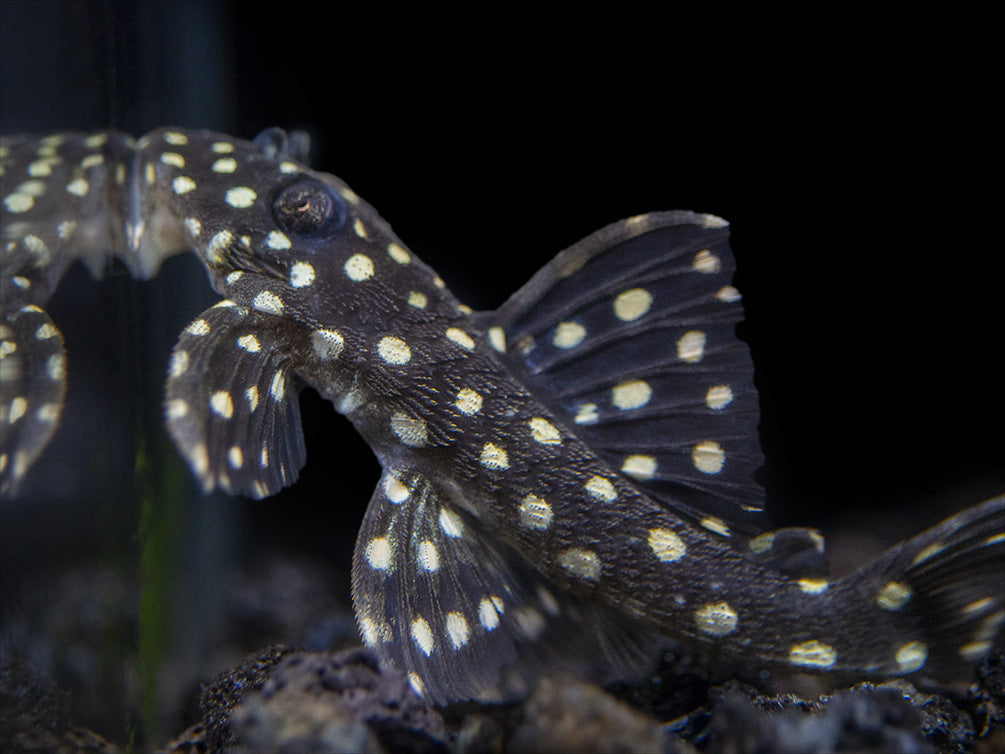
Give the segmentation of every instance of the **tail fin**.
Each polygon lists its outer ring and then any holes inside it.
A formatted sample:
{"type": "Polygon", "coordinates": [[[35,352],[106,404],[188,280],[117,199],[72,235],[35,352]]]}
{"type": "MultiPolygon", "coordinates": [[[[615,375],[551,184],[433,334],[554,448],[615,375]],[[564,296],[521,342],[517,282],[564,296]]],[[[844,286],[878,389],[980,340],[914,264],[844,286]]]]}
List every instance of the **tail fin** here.
{"type": "Polygon", "coordinates": [[[880,668],[883,673],[905,674],[921,671],[942,678],[969,678],[971,665],[989,653],[996,641],[1000,642],[1005,621],[1005,494],[958,514],[890,550],[879,559],[849,578],[850,585],[859,598],[867,598],[895,619],[897,648],[894,653],[895,663],[880,668]]]}

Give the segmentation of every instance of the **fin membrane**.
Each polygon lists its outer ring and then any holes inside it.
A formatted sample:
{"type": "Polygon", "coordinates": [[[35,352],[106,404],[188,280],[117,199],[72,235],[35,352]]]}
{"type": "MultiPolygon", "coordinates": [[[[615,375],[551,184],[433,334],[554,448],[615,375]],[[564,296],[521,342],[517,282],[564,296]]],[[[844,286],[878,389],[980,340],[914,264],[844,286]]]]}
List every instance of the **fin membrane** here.
{"type": "Polygon", "coordinates": [[[731,283],[734,263],[725,222],[715,217],[684,212],[643,215],[606,227],[558,255],[496,312],[488,316],[485,326],[503,328],[506,344],[505,361],[534,394],[560,416],[613,467],[677,513],[697,522],[711,516],[748,535],[764,530],[763,490],[752,478],[763,461],[757,434],[759,411],[749,350],[735,335],[735,325],[743,318],[739,294],[731,283]]]}
{"type": "Polygon", "coordinates": [[[288,320],[248,310],[226,300],[205,311],[184,330],[172,354],[167,382],[165,411],[169,432],[207,492],[218,487],[228,492],[264,498],[295,482],[306,458],[298,401],[301,384],[289,365],[291,351],[303,345],[299,326],[288,320]]]}
{"type": "Polygon", "coordinates": [[[967,678],[972,665],[988,654],[996,643],[1000,645],[1005,618],[1005,524],[1005,496],[1000,496],[958,514],[892,549],[876,562],[850,578],[873,589],[882,584],[874,601],[899,623],[891,633],[895,637],[919,637],[921,641],[901,648],[907,653],[897,658],[902,667],[890,669],[899,673],[919,671],[949,678],[967,678]]]}
{"type": "Polygon", "coordinates": [[[13,496],[20,481],[48,443],[57,426],[63,407],[66,389],[66,357],[62,336],[46,312],[30,303],[12,312],[0,312],[0,431],[2,435],[0,446],[0,496],[13,496]]]}
{"type": "Polygon", "coordinates": [[[504,701],[526,694],[540,676],[559,664],[600,680],[615,680],[642,673],[655,658],[661,639],[597,606],[588,604],[545,582],[516,553],[481,529],[480,523],[424,477],[410,470],[385,470],[363,522],[354,555],[353,601],[364,639],[383,661],[406,671],[415,690],[439,705],[461,700],[504,701]]]}

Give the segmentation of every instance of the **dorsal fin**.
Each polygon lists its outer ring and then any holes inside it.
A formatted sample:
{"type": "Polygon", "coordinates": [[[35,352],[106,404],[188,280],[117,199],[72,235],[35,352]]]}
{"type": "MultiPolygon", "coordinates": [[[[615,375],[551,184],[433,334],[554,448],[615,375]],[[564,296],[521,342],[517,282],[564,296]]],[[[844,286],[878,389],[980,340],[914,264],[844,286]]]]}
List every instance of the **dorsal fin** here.
{"type": "Polygon", "coordinates": [[[759,411],[748,348],[735,336],[735,325],[743,318],[739,292],[730,284],[735,263],[728,245],[728,225],[719,218],[687,212],[647,214],[609,225],[558,255],[484,322],[507,363],[524,384],[617,470],[674,511],[714,531],[737,531],[750,535],[763,530],[763,490],[752,478],[763,461],[757,434],[759,411]]]}

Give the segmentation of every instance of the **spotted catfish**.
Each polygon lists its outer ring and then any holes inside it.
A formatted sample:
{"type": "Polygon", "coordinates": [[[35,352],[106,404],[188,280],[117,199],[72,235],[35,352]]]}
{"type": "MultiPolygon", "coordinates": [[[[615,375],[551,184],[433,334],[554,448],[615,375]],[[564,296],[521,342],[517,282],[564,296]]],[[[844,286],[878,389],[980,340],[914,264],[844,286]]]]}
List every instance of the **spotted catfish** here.
{"type": "MultiPolygon", "coordinates": [[[[4,427],[51,427],[61,392],[62,364],[57,332],[40,307],[68,259],[117,252],[138,276],[150,276],[165,256],[188,247],[198,253],[221,300],[186,327],[170,361],[165,409],[169,431],[204,487],[262,498],[293,482],[305,459],[297,396],[303,385],[313,386],[352,421],[384,467],[360,531],[354,559],[353,597],[363,639],[386,662],[405,670],[416,690],[435,701],[506,699],[521,694],[545,670],[561,663],[606,680],[643,669],[666,638],[746,664],[863,677],[899,676],[920,672],[957,677],[988,652],[1005,624],[1005,497],[994,498],[902,543],[853,575],[833,582],[826,578],[822,539],[810,529],[765,530],[762,491],[752,478],[762,459],[757,440],[758,407],[749,353],[733,332],[743,314],[723,219],[678,211],[638,216],[606,227],[558,255],[496,312],[473,313],[395,236],[386,222],[340,180],[304,165],[305,142],[272,129],[249,143],[211,132],[163,129],[134,142],[117,135],[62,137],[4,147],[4,359],[3,393],[4,427]]],[[[36,429],[5,438],[7,485],[22,475],[47,438],[36,429]]]]}

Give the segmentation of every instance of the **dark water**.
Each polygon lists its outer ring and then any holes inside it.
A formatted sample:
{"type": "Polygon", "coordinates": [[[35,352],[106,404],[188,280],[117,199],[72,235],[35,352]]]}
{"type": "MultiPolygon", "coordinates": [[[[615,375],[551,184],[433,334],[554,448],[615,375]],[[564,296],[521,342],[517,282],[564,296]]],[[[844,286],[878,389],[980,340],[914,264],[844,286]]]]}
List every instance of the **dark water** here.
{"type": "MultiPolygon", "coordinates": [[[[610,221],[650,210],[688,208],[729,218],[749,320],[740,333],[751,344],[762,401],[765,477],[775,521],[867,535],[877,548],[1005,489],[1000,232],[980,174],[997,144],[979,70],[902,41],[898,50],[860,30],[835,46],[762,37],[727,45],[705,29],[650,29],[638,19],[612,19],[593,37],[577,37],[569,27],[544,31],[534,19],[427,18],[392,30],[389,17],[367,18],[302,4],[277,6],[232,2],[5,2],[0,7],[0,126],[4,132],[118,127],[138,135],[158,125],[210,127],[248,138],[269,126],[307,129],[314,140],[314,165],[340,175],[391,222],[400,236],[473,308],[495,307],[557,251],[610,221]]],[[[15,502],[0,508],[0,642],[4,663],[19,655],[71,693],[77,720],[120,743],[160,743],[192,721],[197,686],[245,652],[272,640],[322,645],[346,641],[347,570],[355,532],[379,471],[367,448],[316,394],[302,398],[309,460],[296,487],[264,502],[202,496],[163,431],[159,408],[167,357],[179,331],[214,299],[195,258],[175,258],[152,282],[138,283],[116,268],[100,283],[74,268],[49,307],[66,337],[70,388],[62,427],[15,502]],[[297,621],[235,636],[234,609],[271,596],[297,621]]]]}

